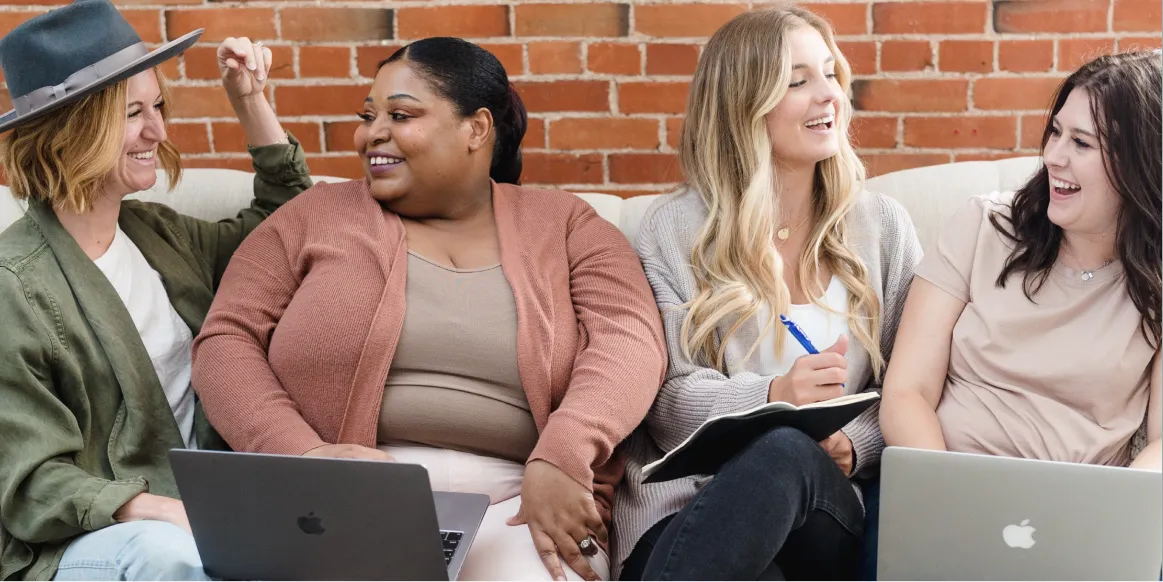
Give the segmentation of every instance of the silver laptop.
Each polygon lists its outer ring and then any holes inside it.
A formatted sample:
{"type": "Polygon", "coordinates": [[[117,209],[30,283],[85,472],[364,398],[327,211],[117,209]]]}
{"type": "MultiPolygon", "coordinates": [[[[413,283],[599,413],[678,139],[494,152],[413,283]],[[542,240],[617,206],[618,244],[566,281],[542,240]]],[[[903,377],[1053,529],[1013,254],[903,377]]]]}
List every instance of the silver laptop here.
{"type": "Polygon", "coordinates": [[[883,452],[877,570],[879,580],[1160,580],[1163,557],[1163,474],[1152,471],[889,447],[883,452]]]}
{"type": "Polygon", "coordinates": [[[377,461],[314,458],[203,451],[171,450],[170,459],[206,573],[215,578],[241,580],[456,580],[489,504],[487,495],[432,492],[426,470],[420,465],[377,461]]]}

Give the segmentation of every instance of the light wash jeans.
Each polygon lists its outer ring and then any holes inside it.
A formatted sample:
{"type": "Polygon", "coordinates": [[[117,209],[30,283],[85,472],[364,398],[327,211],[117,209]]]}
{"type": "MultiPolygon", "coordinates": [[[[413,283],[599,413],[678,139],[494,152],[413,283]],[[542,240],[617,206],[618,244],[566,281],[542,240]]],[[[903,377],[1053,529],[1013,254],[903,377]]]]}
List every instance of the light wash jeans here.
{"type": "Polygon", "coordinates": [[[183,529],[167,522],[144,520],[118,524],[80,536],[69,545],[62,557],[55,580],[192,580],[203,581],[211,579],[205,574],[193,537],[183,529]]]}

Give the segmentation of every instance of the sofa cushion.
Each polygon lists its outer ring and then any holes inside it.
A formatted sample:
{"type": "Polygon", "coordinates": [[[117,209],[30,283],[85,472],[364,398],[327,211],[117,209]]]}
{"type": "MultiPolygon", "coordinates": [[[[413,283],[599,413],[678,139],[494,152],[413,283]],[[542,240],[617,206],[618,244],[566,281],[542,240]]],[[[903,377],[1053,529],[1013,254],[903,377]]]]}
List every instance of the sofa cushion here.
{"type": "Polygon", "coordinates": [[[991,161],[970,161],[923,167],[885,174],[868,180],[866,189],[885,194],[900,202],[909,214],[915,226],[922,245],[927,248],[947,219],[966,203],[971,196],[997,191],[1015,190],[1023,185],[1041,165],[1040,157],[1033,156],[991,161]]]}

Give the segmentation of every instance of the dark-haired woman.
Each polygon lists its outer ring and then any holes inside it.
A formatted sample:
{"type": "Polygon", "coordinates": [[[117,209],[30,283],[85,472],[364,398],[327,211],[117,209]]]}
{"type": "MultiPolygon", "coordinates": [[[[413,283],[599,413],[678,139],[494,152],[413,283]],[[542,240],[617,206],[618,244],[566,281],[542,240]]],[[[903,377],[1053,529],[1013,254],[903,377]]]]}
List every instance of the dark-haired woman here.
{"type": "Polygon", "coordinates": [[[916,271],[885,382],[880,422],[888,445],[1060,461],[1160,469],[1163,422],[1160,373],[1161,229],[1161,102],[1163,61],[1158,52],[1102,56],[1068,77],[1055,98],[1043,136],[1043,168],[1016,194],[975,197],[948,225],[916,271]],[[1146,445],[1136,437],[1146,420],[1146,445]]]}
{"type": "Polygon", "coordinates": [[[642,421],[660,386],[666,355],[657,308],[636,254],[619,231],[571,193],[516,187],[521,171],[520,143],[525,130],[525,109],[495,56],[460,39],[436,38],[411,43],[382,63],[362,109],[354,141],[366,169],[366,180],[314,187],[258,228],[237,252],[195,345],[194,382],[211,421],[235,450],[279,454],[395,460],[425,464],[436,489],[487,493],[493,502],[460,575],[466,579],[608,579],[607,537],[612,493],[624,466],[618,445],[642,421]]]}

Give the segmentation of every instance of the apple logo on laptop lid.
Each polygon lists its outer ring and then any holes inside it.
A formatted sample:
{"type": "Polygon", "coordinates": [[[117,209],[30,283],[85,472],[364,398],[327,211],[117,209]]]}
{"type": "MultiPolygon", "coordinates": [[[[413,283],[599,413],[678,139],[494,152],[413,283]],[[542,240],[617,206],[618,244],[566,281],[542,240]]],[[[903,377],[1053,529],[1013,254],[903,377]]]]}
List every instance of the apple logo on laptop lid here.
{"type": "Polygon", "coordinates": [[[1013,548],[1028,549],[1034,546],[1036,542],[1033,538],[1036,528],[1029,525],[1030,520],[1026,519],[1015,525],[1009,525],[1004,528],[1002,533],[1003,539],[1007,546],[1013,548]]]}
{"type": "Polygon", "coordinates": [[[308,514],[309,515],[299,517],[297,521],[298,527],[305,533],[311,535],[322,535],[326,530],[322,523],[322,518],[315,516],[313,511],[308,514]]]}

